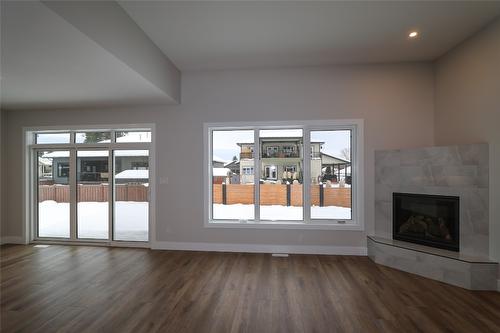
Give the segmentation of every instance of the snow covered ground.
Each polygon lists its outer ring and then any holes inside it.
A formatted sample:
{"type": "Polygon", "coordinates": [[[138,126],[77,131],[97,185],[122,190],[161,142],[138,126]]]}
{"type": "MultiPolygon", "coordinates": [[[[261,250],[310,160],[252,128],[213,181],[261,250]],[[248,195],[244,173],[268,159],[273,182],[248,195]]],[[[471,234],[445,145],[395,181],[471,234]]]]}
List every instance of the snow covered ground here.
{"type": "MultiPolygon", "coordinates": [[[[290,221],[303,219],[303,207],[273,205],[264,205],[260,207],[260,214],[261,220],[286,220],[290,221]]],[[[235,204],[231,205],[215,204],[213,206],[213,219],[234,219],[249,220],[254,218],[254,205],[248,204],[235,204]]],[[[320,207],[314,205],[311,209],[311,217],[315,219],[351,219],[351,209],[342,207],[332,206],[320,207]]]]}
{"type": "MultiPolygon", "coordinates": [[[[148,241],[148,202],[133,202],[117,201],[115,211],[115,240],[148,241]]],[[[77,209],[78,219],[78,236],[81,238],[104,239],[108,239],[108,203],[104,202],[80,202],[77,209]]],[[[58,203],[50,200],[39,203],[39,237],[69,237],[69,216],[70,212],[69,203],[58,203]]]]}
{"type": "MultiPolygon", "coordinates": [[[[148,202],[130,202],[120,201],[116,203],[115,216],[115,240],[148,241],[148,202]]],[[[108,203],[102,202],[80,202],[77,209],[78,219],[78,234],[80,238],[103,239],[108,239],[108,203]]],[[[39,237],[69,237],[69,218],[70,210],[69,203],[58,203],[50,200],[39,203],[39,237]]],[[[254,218],[254,205],[244,204],[225,205],[221,204],[213,204],[213,219],[237,219],[248,220],[254,218]]],[[[261,207],[261,220],[303,220],[303,208],[293,206],[267,205],[261,207]]],[[[317,219],[351,219],[351,209],[334,206],[321,207],[313,206],[311,210],[311,217],[317,219]]]]}

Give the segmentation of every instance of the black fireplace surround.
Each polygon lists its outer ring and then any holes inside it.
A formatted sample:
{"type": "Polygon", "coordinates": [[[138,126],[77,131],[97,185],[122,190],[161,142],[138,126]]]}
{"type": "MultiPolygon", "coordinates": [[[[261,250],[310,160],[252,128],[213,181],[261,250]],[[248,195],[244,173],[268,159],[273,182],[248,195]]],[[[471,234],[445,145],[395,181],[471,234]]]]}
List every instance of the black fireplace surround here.
{"type": "Polygon", "coordinates": [[[393,239],[410,242],[459,252],[459,197],[434,195],[402,193],[393,193],[393,239]]]}

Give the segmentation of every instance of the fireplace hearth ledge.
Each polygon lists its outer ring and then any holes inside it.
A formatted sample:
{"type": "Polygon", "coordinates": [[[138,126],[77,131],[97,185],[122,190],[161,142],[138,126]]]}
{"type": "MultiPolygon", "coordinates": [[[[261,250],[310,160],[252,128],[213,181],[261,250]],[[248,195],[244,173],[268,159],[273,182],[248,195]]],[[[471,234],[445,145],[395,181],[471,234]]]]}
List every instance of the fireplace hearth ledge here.
{"type": "Polygon", "coordinates": [[[375,263],[390,267],[436,280],[471,290],[497,290],[497,281],[498,263],[487,258],[477,257],[466,255],[451,251],[443,250],[421,245],[374,236],[367,236],[367,241],[368,255],[375,263]]]}

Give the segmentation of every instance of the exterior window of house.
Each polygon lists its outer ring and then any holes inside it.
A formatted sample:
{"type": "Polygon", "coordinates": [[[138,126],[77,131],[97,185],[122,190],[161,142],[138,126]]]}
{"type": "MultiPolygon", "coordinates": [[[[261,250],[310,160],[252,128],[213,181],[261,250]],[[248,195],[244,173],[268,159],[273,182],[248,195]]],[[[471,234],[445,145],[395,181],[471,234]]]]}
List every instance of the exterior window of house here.
{"type": "Polygon", "coordinates": [[[253,175],[254,173],[254,168],[252,167],[242,167],[242,174],[245,175],[253,175]]]}
{"type": "Polygon", "coordinates": [[[57,170],[57,176],[63,178],[67,178],[69,175],[69,163],[58,163],[57,170]]]}
{"type": "Polygon", "coordinates": [[[138,161],[136,162],[131,162],[131,169],[134,170],[147,170],[148,168],[148,164],[150,164],[146,161],[138,161]]]}
{"type": "Polygon", "coordinates": [[[284,157],[298,157],[297,153],[295,151],[295,146],[283,146],[283,153],[284,157]]]}
{"type": "Polygon", "coordinates": [[[266,165],[264,168],[264,177],[265,179],[276,180],[277,178],[277,166],[275,165],[266,165]]]}
{"type": "Polygon", "coordinates": [[[278,150],[279,150],[277,146],[267,146],[266,149],[267,155],[263,156],[269,158],[275,157],[278,157],[278,150]]]}
{"type": "Polygon", "coordinates": [[[233,155],[238,157],[240,174],[230,177],[210,165],[208,173],[209,177],[207,196],[210,200],[207,223],[234,226],[235,221],[240,226],[243,221],[257,227],[269,224],[307,228],[330,228],[348,230],[363,230],[362,152],[363,124],[361,120],[331,120],[295,125],[289,122],[266,123],[262,125],[240,124],[205,124],[205,131],[210,148],[208,156],[209,162],[217,158],[231,162],[233,155]],[[303,154],[304,150],[311,154],[303,154]]]}

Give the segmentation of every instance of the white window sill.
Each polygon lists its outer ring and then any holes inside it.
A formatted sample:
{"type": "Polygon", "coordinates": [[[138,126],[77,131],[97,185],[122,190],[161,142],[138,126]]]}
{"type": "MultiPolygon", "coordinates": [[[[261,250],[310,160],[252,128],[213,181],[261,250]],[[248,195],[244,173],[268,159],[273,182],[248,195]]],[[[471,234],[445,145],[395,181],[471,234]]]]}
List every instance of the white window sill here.
{"type": "Polygon", "coordinates": [[[241,229],[292,229],[315,230],[333,230],[356,231],[362,231],[365,229],[362,225],[355,223],[337,223],[334,221],[328,221],[322,222],[316,221],[312,222],[296,221],[261,221],[257,222],[253,221],[239,221],[217,220],[210,220],[203,225],[207,228],[218,228],[241,229]]]}

